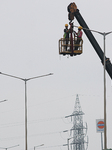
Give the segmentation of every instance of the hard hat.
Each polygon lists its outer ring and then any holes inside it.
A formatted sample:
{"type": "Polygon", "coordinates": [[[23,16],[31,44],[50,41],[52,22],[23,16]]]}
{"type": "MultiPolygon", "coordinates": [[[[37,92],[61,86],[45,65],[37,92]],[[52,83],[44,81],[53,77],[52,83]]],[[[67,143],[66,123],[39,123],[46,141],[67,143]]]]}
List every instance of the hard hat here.
{"type": "Polygon", "coordinates": [[[82,26],[79,26],[78,29],[82,29],[82,26]]]}
{"type": "Polygon", "coordinates": [[[65,27],[68,27],[68,24],[65,24],[65,27]]]}

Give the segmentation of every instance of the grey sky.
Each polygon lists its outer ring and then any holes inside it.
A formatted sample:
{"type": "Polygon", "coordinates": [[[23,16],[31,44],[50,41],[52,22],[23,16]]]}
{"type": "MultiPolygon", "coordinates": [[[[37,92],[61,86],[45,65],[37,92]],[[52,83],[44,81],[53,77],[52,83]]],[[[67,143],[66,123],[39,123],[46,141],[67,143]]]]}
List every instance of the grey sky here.
{"type": "MultiPolygon", "coordinates": [[[[31,150],[36,146],[44,143],[46,147],[65,144],[69,135],[61,132],[64,130],[72,128],[72,124],[69,120],[63,118],[64,116],[69,115],[73,112],[76,96],[76,94],[79,94],[79,99],[81,104],[82,110],[85,114],[84,121],[88,123],[89,149],[93,150],[97,150],[101,149],[100,133],[96,133],[96,119],[103,119],[103,67],[100,60],[85,34],[83,32],[83,55],[71,57],[63,56],[59,56],[58,51],[58,41],[63,35],[63,31],[65,23],[69,23],[68,18],[67,6],[73,1],[67,0],[26,0],[0,0],[0,53],[1,51],[0,60],[0,71],[9,74],[25,78],[41,75],[53,72],[53,76],[46,77],[29,81],[27,85],[28,93],[28,149],[31,150]]],[[[17,150],[23,150],[25,146],[24,135],[24,83],[23,81],[0,75],[0,100],[7,99],[8,101],[0,104],[0,147],[8,147],[19,144],[21,145],[12,149],[17,150]]],[[[88,0],[74,0],[80,12],[90,29],[97,30],[103,32],[112,31],[111,8],[112,4],[112,0],[96,0],[92,1],[88,0]]],[[[112,139],[111,141],[112,130],[111,126],[112,122],[111,118],[112,114],[111,108],[112,104],[112,85],[110,77],[106,74],[107,90],[107,130],[108,148],[112,148],[112,139]]],[[[112,33],[106,37],[106,54],[112,62],[112,52],[111,48],[112,42],[112,33]]],[[[97,33],[93,33],[102,49],[103,49],[103,37],[97,33]]],[[[53,147],[52,150],[59,149],[66,150],[67,147],[53,147]]],[[[74,21],[75,25],[79,25],[76,19],[74,21]]]]}

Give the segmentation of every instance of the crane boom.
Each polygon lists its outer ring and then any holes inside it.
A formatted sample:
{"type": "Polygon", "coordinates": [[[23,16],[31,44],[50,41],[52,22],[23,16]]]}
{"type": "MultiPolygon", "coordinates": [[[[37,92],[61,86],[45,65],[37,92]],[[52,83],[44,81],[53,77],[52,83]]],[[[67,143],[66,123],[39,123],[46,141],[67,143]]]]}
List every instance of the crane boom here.
{"type": "MultiPolygon", "coordinates": [[[[73,9],[71,13],[71,9],[70,9],[72,5],[71,6],[72,2],[68,7],[69,16],[69,20],[72,21],[73,20],[73,16],[75,16],[75,17],[81,26],[82,26],[85,33],[90,42],[94,48],[96,52],[101,60],[101,61],[103,65],[104,55],[104,54],[101,48],[93,35],[91,31],[90,29],[89,31],[89,28],[81,15],[78,9],[74,9],[74,12],[73,9]]],[[[105,56],[106,64],[106,69],[111,79],[112,79],[112,65],[109,59],[110,58],[106,58],[105,56]]]]}

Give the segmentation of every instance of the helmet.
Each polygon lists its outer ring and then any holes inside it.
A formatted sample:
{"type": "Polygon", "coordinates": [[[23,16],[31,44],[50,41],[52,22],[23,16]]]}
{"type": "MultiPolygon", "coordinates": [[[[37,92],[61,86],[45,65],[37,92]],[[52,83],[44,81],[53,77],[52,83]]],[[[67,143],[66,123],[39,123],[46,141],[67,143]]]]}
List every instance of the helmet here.
{"type": "Polygon", "coordinates": [[[82,29],[82,26],[79,26],[78,29],[82,29]]]}
{"type": "Polygon", "coordinates": [[[68,27],[68,24],[65,24],[65,27],[68,27]]]}

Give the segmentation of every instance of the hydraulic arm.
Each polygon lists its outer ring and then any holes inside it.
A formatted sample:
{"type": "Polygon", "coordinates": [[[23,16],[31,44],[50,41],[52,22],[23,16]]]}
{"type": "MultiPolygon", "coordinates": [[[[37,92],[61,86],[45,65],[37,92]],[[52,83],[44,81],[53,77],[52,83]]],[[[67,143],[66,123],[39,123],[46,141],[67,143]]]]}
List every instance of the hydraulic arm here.
{"type": "MultiPolygon", "coordinates": [[[[68,10],[69,14],[68,16],[70,21],[72,21],[74,19],[74,15],[75,17],[79,23],[83,28],[84,31],[90,42],[94,48],[96,52],[101,60],[101,61],[103,65],[104,60],[103,62],[104,58],[104,54],[98,43],[92,33],[89,29],[86,23],[82,17],[80,13],[75,4],[76,3],[72,3],[68,6],[68,10]]],[[[106,64],[106,69],[111,79],[112,79],[112,65],[109,59],[110,58],[106,58],[105,56],[106,64]]]]}

